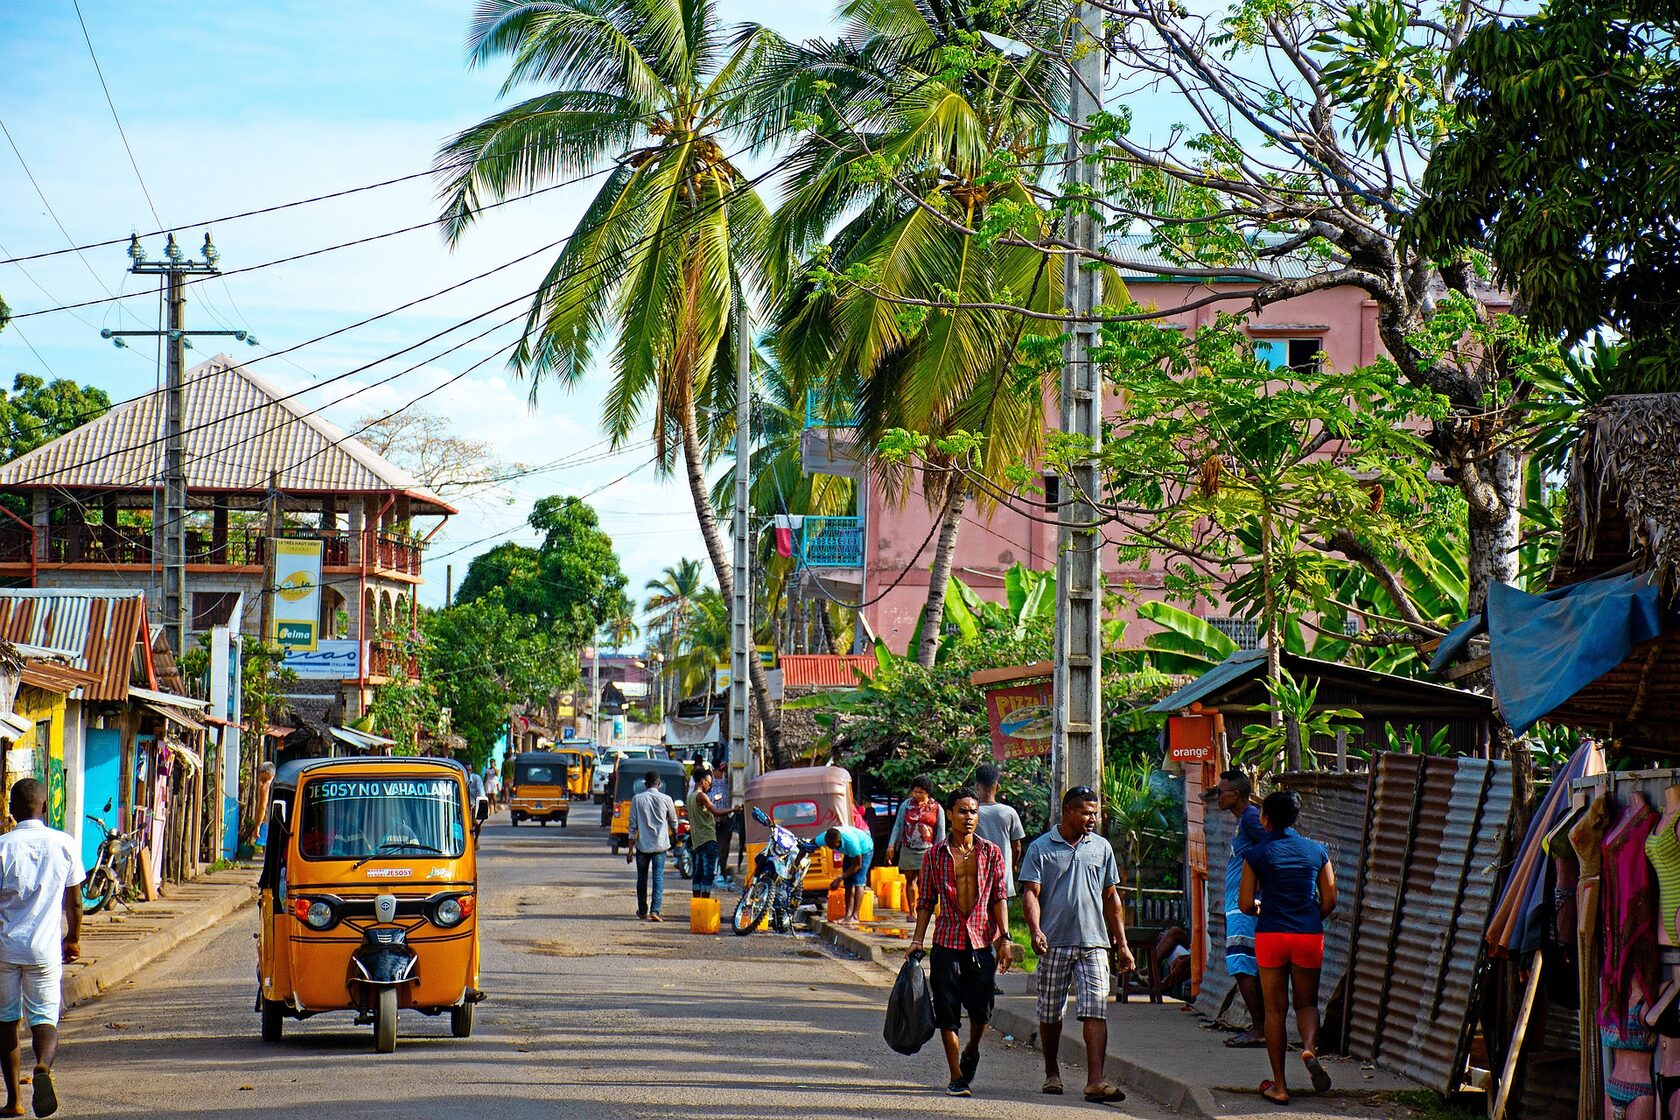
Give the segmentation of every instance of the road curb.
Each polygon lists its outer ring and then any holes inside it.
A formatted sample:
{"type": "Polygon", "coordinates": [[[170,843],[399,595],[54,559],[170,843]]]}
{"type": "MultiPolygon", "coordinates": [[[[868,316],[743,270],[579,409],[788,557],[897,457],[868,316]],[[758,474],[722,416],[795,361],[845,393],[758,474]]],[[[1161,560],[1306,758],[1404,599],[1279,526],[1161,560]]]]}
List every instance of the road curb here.
{"type": "MultiPolygon", "coordinates": [[[[1136,1090],[1182,1114],[1204,1120],[1220,1120],[1222,1114],[1209,1088],[1166,1075],[1122,1056],[1109,1053],[1104,1072],[1110,1080],[1136,1090]]],[[[907,950],[895,951],[897,946],[884,946],[854,931],[813,915],[809,920],[813,932],[820,938],[859,958],[880,966],[887,977],[895,975],[907,950]]],[[[995,1029],[1037,1049],[1039,1023],[1013,1009],[1000,1006],[995,1011],[992,1024],[995,1029]]],[[[1060,1048],[1065,1069],[1082,1069],[1086,1060],[1083,1040],[1075,1032],[1064,1033],[1060,1048]]]]}
{"type": "Polygon", "coordinates": [[[218,897],[194,912],[185,914],[175,923],[122,952],[99,959],[73,976],[65,977],[62,986],[62,1007],[69,1008],[93,999],[128,979],[143,967],[169,952],[186,940],[213,927],[253,903],[257,893],[255,884],[242,887],[231,886],[218,897]]]}

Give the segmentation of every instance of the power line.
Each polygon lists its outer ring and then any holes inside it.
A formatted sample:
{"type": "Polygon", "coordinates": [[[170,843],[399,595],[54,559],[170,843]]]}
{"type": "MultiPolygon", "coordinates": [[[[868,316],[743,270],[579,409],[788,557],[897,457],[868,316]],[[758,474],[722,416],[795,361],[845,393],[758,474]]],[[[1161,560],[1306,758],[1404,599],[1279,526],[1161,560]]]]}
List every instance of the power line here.
{"type": "Polygon", "coordinates": [[[164,224],[158,212],[141,173],[117,111],[91,40],[86,23],[79,5],[79,0],[72,0],[87,47],[107,103],[134,172],[153,216],[160,226],[164,224]]]}
{"type": "MultiPolygon", "coordinates": [[[[97,283],[109,294],[115,295],[76,246],[74,240],[48,199],[25,159],[3,119],[0,119],[0,133],[4,135],[26,176],[55,224],[80,261],[97,283]]],[[[47,291],[25,270],[24,275],[42,291],[47,291]]]]}

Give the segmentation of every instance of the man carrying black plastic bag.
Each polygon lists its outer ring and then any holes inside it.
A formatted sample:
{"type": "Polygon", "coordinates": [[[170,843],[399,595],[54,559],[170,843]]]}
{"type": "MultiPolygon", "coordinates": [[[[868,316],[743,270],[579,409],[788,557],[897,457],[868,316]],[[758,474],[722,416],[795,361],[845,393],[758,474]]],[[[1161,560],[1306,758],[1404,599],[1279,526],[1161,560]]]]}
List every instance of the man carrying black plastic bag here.
{"type": "Polygon", "coordinates": [[[930,987],[921,967],[922,952],[911,953],[900,970],[889,997],[883,1035],[890,1048],[901,1054],[912,1055],[918,1052],[936,1032],[930,987]]]}

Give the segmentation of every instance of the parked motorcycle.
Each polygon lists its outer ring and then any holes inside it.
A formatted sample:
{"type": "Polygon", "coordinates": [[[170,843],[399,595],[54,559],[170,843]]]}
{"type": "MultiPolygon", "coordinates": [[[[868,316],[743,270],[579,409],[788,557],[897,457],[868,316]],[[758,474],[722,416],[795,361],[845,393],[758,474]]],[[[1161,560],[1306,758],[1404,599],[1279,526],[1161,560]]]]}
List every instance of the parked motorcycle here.
{"type": "Polygon", "coordinates": [[[758,823],[770,829],[770,839],[756,857],[753,878],[739,900],[732,919],[732,929],[737,936],[745,936],[753,931],[768,912],[770,930],[787,934],[792,931],[793,918],[803,895],[803,886],[811,854],[821,845],[818,841],[801,841],[795,834],[774,822],[758,807],[751,810],[758,823]]]}
{"type": "Polygon", "coordinates": [[[694,866],[693,850],[690,833],[692,828],[686,819],[679,819],[676,841],[671,850],[671,854],[675,861],[678,872],[684,879],[692,879],[694,866]]]}
{"type": "Polygon", "coordinates": [[[87,820],[98,827],[102,834],[97,861],[89,871],[80,889],[84,914],[96,914],[107,908],[114,899],[126,899],[132,890],[137,863],[139,844],[139,829],[114,833],[102,819],[89,814],[87,820]]]}

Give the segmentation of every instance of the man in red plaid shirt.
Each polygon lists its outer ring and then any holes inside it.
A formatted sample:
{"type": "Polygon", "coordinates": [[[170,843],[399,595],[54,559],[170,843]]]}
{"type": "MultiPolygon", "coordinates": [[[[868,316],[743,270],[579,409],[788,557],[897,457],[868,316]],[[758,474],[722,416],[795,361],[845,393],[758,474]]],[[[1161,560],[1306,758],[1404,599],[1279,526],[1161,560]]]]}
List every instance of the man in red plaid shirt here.
{"type": "Polygon", "coordinates": [[[1007,910],[1008,889],[1003,852],[996,844],[978,837],[979,801],[976,791],[964,786],[951,795],[948,807],[949,835],[931,849],[923,866],[923,883],[912,950],[923,953],[927,928],[937,908],[930,973],[935,1022],[940,1031],[951,1077],[947,1091],[952,1096],[969,1096],[979,1062],[981,1041],[994,1009],[996,972],[1007,971],[1012,959],[1007,910]],[[959,1051],[961,1012],[967,1009],[971,1032],[967,1046],[959,1051]]]}

